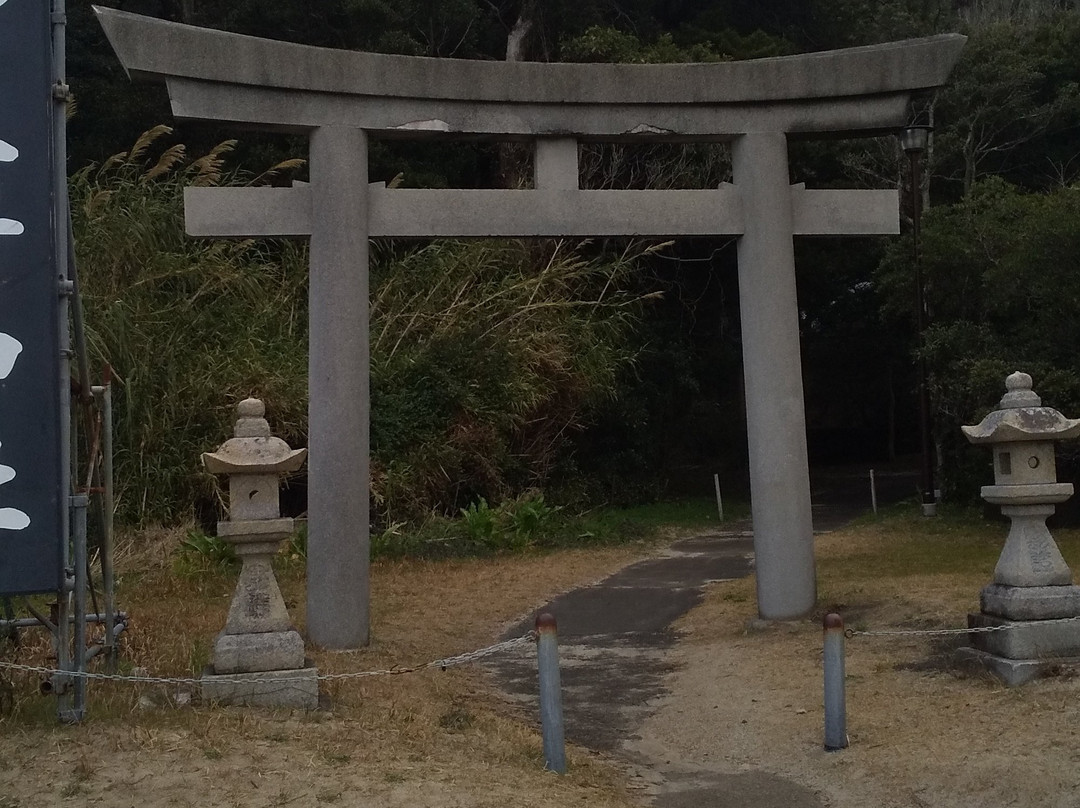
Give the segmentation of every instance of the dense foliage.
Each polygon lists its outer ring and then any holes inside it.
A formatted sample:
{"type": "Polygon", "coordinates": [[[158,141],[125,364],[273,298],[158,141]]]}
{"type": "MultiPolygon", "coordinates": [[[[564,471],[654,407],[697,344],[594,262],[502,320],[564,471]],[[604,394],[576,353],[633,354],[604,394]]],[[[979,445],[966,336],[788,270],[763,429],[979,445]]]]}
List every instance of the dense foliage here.
{"type": "MultiPolygon", "coordinates": [[[[639,252],[587,256],[563,243],[439,242],[417,248],[383,243],[374,251],[371,284],[373,497],[379,522],[415,519],[435,510],[455,513],[481,496],[497,502],[543,486],[568,452],[571,437],[587,423],[592,412],[615,394],[616,381],[635,358],[625,339],[641,305],[630,274],[639,252]]],[[[211,521],[215,512],[213,479],[198,470],[198,456],[229,436],[235,402],[251,394],[264,398],[275,431],[295,446],[305,445],[307,416],[307,257],[303,246],[289,242],[198,241],[182,235],[182,186],[237,180],[222,175],[222,157],[231,143],[188,163],[181,145],[162,150],[153,142],[169,131],[160,126],[144,135],[131,151],[76,173],[72,183],[78,253],[95,362],[111,361],[118,378],[116,455],[120,518],[130,521],[185,519],[197,508],[211,521]]],[[[259,180],[296,168],[296,163],[278,165],[259,180]]],[[[575,478],[563,469],[564,486],[573,487],[575,478]]]]}
{"type": "MultiPolygon", "coordinates": [[[[968,448],[958,428],[962,423],[975,423],[996,404],[1003,391],[1002,379],[1013,370],[1023,369],[1037,379],[1037,391],[1046,403],[1072,415],[1080,412],[1080,357],[1074,349],[1080,342],[1080,190],[1072,186],[1045,193],[1026,193],[997,177],[975,184],[970,195],[957,204],[933,209],[925,219],[925,265],[933,303],[932,322],[926,334],[926,353],[931,371],[937,424],[946,485],[962,495],[976,490],[985,479],[985,452],[968,448]]],[[[894,323],[910,316],[910,306],[903,305],[914,295],[904,245],[898,244],[883,263],[878,276],[890,300],[886,314],[894,323]]],[[[1077,453],[1063,444],[1063,475],[1072,480],[1080,470],[1077,453]]]]}
{"type": "MultiPolygon", "coordinates": [[[[972,498],[985,478],[985,459],[962,444],[957,426],[977,421],[999,398],[1003,375],[1019,366],[1031,373],[1046,402],[1080,415],[1080,363],[1076,359],[1080,142],[1080,13],[1077,0],[547,0],[328,0],[220,3],[215,0],[115,0],[109,5],[200,25],[320,45],[446,57],[629,62],[704,61],[767,57],[960,30],[970,38],[950,83],[921,109],[935,126],[921,193],[926,204],[923,245],[931,320],[927,339],[939,460],[948,496],[972,498]]],[[[388,525],[437,508],[449,514],[487,500],[492,506],[542,486],[557,501],[635,501],[675,490],[708,491],[714,470],[736,487],[745,479],[737,275],[732,240],[698,239],[648,255],[620,244],[445,243],[378,246],[373,289],[373,430],[377,507],[388,525]]],[[[111,358],[122,375],[126,518],[176,518],[211,494],[207,479],[178,468],[223,435],[230,401],[251,391],[269,398],[277,427],[294,443],[304,443],[304,256],[297,244],[195,243],[182,237],[177,202],[182,184],[219,179],[224,151],[150,180],[156,160],[134,154],[104,168],[90,168],[169,114],[162,88],[128,85],[83,0],[70,3],[70,79],[79,103],[70,128],[81,259],[86,264],[90,319],[99,356],[111,358]]],[[[912,243],[905,239],[800,239],[796,245],[811,459],[816,462],[877,460],[916,450],[912,243]]],[[[371,152],[371,176],[415,186],[478,187],[519,184],[528,173],[521,148],[497,144],[414,144],[376,141],[371,152]]],[[[589,143],[582,150],[583,188],[712,187],[729,178],[730,160],[724,144],[636,146],[589,143]]],[[[792,143],[792,180],[813,187],[896,187],[903,190],[905,230],[910,229],[908,163],[893,137],[792,143]]],[[[305,154],[302,140],[245,134],[234,155],[242,165],[265,165],[305,154]]],[[[191,126],[181,136],[199,154],[235,132],[191,126]]],[[[1080,466],[1066,455],[1062,476],[1075,478],[1080,466]]]]}

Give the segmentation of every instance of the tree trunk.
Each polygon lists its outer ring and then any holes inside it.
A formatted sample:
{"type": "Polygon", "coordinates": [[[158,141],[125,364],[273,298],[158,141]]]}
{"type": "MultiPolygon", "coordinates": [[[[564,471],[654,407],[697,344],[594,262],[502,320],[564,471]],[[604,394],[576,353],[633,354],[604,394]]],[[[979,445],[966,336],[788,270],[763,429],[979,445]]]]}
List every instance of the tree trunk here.
{"type": "Polygon", "coordinates": [[[518,17],[508,36],[505,60],[509,62],[525,61],[529,35],[534,26],[536,11],[536,0],[524,0],[518,17]]]}
{"type": "MultiPolygon", "coordinates": [[[[532,146],[509,143],[503,143],[499,147],[498,185],[504,188],[517,188],[524,186],[528,171],[528,151],[532,146]]],[[[530,36],[535,27],[537,10],[537,0],[524,0],[519,15],[508,35],[505,61],[510,62],[526,61],[529,52],[530,36]]]]}

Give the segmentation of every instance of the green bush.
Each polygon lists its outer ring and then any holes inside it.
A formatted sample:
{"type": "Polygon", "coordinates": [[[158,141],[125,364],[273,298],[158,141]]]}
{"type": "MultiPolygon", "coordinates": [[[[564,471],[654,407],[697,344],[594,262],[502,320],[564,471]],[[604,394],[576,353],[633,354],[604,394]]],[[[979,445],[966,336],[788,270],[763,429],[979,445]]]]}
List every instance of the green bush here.
{"type": "MultiPolygon", "coordinates": [[[[1075,351],[1080,339],[1080,188],[1063,188],[1051,193],[1028,193],[995,177],[975,185],[972,194],[957,204],[933,208],[924,219],[923,258],[931,320],[924,347],[931,378],[935,435],[942,457],[942,477],[949,497],[974,501],[981,485],[989,481],[989,454],[984,447],[969,447],[958,427],[976,423],[995,406],[1004,392],[1004,378],[1016,369],[1030,373],[1045,405],[1055,407],[1070,417],[1080,414],[1080,359],[1075,351]]],[[[914,315],[910,241],[894,243],[877,275],[893,317],[899,321],[914,315]]],[[[1061,445],[1059,470],[1062,480],[1080,479],[1080,455],[1073,446],[1061,445]]]]}
{"type": "MultiPolygon", "coordinates": [[[[616,396],[620,375],[635,359],[627,337],[636,320],[640,297],[630,292],[634,262],[648,250],[631,248],[613,257],[591,257],[566,242],[436,242],[424,245],[375,244],[371,265],[372,516],[379,532],[426,519],[432,512],[452,514],[481,497],[496,504],[543,486],[568,450],[570,436],[585,427],[599,404],[616,396]]],[[[183,235],[182,187],[244,181],[222,173],[228,142],[198,160],[188,161],[181,145],[163,149],[157,143],[170,130],[160,126],[144,135],[131,151],[77,173],[72,180],[73,214],[93,361],[113,364],[118,386],[115,401],[118,519],[129,524],[174,523],[196,516],[210,524],[220,513],[218,482],[200,469],[198,457],[230,436],[236,402],[250,395],[264,399],[273,430],[296,447],[307,444],[307,247],[297,242],[198,240],[183,235]]],[[[290,160],[254,181],[297,167],[290,160]]]]}
{"type": "Polygon", "coordinates": [[[379,253],[373,268],[372,347],[372,410],[373,484],[384,523],[419,520],[433,509],[452,514],[481,497],[494,504],[544,486],[575,433],[584,428],[600,405],[616,395],[621,370],[634,361],[627,334],[635,322],[638,299],[626,292],[636,253],[627,252],[610,259],[586,259],[563,242],[544,244],[505,242],[436,242],[418,249],[398,251],[391,245],[379,253]]]}
{"type": "Polygon", "coordinates": [[[79,268],[93,365],[111,364],[115,372],[115,459],[118,520],[131,524],[184,522],[199,512],[208,523],[217,515],[217,490],[214,478],[200,470],[199,453],[213,449],[229,435],[235,402],[253,393],[265,399],[274,429],[288,440],[303,445],[306,415],[306,273],[299,244],[244,241],[197,241],[184,236],[181,203],[183,186],[216,184],[222,180],[222,161],[231,144],[227,142],[199,160],[187,162],[181,145],[166,149],[157,160],[147,160],[147,153],[169,129],[161,126],[143,136],[131,151],[77,173],[70,183],[79,268]]]}
{"type": "Polygon", "coordinates": [[[198,576],[209,570],[220,572],[227,571],[239,566],[239,559],[232,544],[218,537],[209,535],[198,529],[193,529],[188,531],[178,550],[175,561],[176,571],[183,575],[198,576]]]}

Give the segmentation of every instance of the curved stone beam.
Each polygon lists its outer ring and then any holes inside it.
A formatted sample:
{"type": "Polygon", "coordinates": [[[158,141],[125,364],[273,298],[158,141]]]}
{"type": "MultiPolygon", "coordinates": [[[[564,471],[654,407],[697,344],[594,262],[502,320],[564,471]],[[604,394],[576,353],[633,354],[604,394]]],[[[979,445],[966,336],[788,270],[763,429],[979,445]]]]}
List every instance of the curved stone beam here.
{"type": "Polygon", "coordinates": [[[402,135],[437,132],[529,136],[544,132],[643,140],[727,137],[753,131],[814,132],[894,128],[904,124],[910,95],[943,85],[966,39],[954,34],[841,50],[737,62],[647,65],[504,62],[399,56],[312,47],[184,25],[99,7],[94,9],[129,76],[167,81],[177,117],[212,119],[287,129],[306,129],[329,124],[348,125],[402,135]]]}

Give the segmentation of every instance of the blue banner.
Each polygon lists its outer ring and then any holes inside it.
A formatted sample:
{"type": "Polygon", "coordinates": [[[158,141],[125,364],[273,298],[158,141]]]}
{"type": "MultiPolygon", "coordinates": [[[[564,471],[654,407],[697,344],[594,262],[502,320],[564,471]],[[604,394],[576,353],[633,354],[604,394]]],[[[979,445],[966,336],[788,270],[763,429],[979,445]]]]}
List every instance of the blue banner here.
{"type": "Polygon", "coordinates": [[[62,583],[62,507],[66,506],[61,468],[58,310],[58,274],[55,263],[54,171],[52,123],[53,118],[50,7],[48,0],[0,0],[0,259],[0,594],[26,594],[59,590],[62,583]]]}

